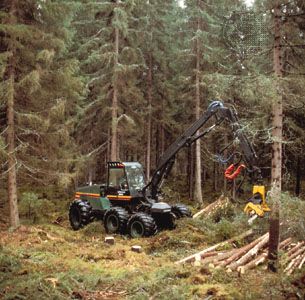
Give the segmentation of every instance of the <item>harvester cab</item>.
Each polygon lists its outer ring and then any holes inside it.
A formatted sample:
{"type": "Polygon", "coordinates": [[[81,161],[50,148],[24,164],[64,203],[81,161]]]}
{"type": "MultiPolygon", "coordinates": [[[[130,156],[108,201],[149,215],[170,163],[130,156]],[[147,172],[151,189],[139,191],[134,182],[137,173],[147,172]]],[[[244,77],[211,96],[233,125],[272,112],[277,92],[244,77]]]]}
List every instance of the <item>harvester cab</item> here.
{"type": "Polygon", "coordinates": [[[145,179],[142,165],[137,162],[108,162],[108,175],[107,184],[104,188],[104,192],[107,197],[112,200],[125,198],[125,200],[132,198],[136,198],[141,197],[141,192],[145,184],[145,179]]]}

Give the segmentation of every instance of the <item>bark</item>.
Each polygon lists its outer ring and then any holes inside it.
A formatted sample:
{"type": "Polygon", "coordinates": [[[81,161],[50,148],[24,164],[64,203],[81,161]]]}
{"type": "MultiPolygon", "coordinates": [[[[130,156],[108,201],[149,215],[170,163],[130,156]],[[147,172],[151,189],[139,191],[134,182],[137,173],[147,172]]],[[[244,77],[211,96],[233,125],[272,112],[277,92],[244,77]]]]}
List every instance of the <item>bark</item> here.
{"type": "MultiPolygon", "coordinates": [[[[8,166],[8,197],[10,217],[10,225],[12,228],[16,228],[20,225],[17,198],[16,168],[15,143],[15,116],[14,112],[15,96],[15,67],[14,54],[15,50],[13,41],[8,50],[11,52],[11,58],[9,59],[7,72],[8,80],[7,103],[7,132],[8,166]]],[[[16,4],[15,0],[11,1],[10,14],[10,24],[14,24],[14,18],[16,11],[16,4]]]]}
{"type": "MultiPolygon", "coordinates": [[[[274,190],[273,196],[274,203],[270,217],[270,237],[268,257],[269,260],[268,265],[269,270],[276,272],[278,268],[278,256],[279,234],[280,203],[281,191],[282,169],[282,133],[283,113],[282,96],[279,84],[278,85],[278,100],[273,104],[272,111],[273,115],[272,124],[273,129],[272,132],[273,139],[272,152],[272,167],[271,180],[274,190]]],[[[282,76],[281,38],[281,17],[280,4],[277,4],[274,10],[274,44],[273,57],[274,71],[277,78],[281,78],[282,76]]]]}
{"type": "MultiPolygon", "coordinates": [[[[111,161],[116,161],[117,159],[117,141],[118,113],[118,83],[117,74],[114,75],[113,88],[112,109],[112,113],[111,132],[112,136],[111,137],[111,161]]],[[[118,61],[119,53],[119,30],[116,26],[114,33],[115,37],[114,47],[115,53],[115,58],[114,71],[116,74],[116,69],[118,65],[119,59],[118,61]]],[[[118,0],[116,0],[116,3],[118,3],[118,0]]]]}
{"type": "Polygon", "coordinates": [[[148,63],[147,86],[148,102],[148,112],[147,133],[147,140],[146,161],[146,177],[148,181],[150,177],[151,159],[151,142],[152,122],[152,57],[151,53],[149,54],[148,63]]]}
{"type": "MultiPolygon", "coordinates": [[[[198,203],[203,203],[202,197],[201,176],[201,146],[200,139],[198,139],[195,143],[195,182],[194,195],[195,201],[200,202],[198,203]]],[[[200,47],[200,41],[198,37],[196,40],[196,81],[195,86],[196,90],[195,105],[195,114],[196,120],[198,120],[200,116],[200,61],[200,56],[201,52],[200,47]]],[[[199,32],[200,28],[200,21],[198,17],[197,24],[197,29],[199,32]]]]}

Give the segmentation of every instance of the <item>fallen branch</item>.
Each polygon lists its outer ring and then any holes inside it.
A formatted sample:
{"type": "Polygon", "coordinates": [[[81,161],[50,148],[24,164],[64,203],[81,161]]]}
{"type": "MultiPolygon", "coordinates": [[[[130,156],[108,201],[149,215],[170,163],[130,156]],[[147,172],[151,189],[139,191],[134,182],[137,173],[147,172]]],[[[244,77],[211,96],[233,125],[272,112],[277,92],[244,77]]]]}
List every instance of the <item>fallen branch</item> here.
{"type": "Polygon", "coordinates": [[[218,248],[237,240],[240,240],[253,234],[253,230],[251,229],[237,236],[225,241],[212,246],[203,250],[199,252],[194,254],[175,262],[175,264],[179,264],[189,262],[194,261],[196,256],[198,256],[202,257],[203,254],[216,250],[218,248]]]}

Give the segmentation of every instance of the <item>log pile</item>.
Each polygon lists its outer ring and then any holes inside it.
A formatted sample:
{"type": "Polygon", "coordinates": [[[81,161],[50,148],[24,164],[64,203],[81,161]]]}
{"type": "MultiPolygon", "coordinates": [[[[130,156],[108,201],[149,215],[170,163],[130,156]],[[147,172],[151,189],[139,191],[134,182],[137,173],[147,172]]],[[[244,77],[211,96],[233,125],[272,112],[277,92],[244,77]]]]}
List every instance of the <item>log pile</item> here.
{"type": "Polygon", "coordinates": [[[223,209],[227,207],[229,203],[229,198],[224,196],[225,195],[221,195],[218,199],[201,210],[192,216],[195,219],[203,215],[206,217],[210,216],[216,213],[219,209],[223,209]]]}
{"type": "MultiPolygon", "coordinates": [[[[192,255],[177,261],[176,264],[192,263],[196,266],[207,266],[210,268],[225,268],[229,272],[236,271],[240,274],[244,274],[249,270],[254,268],[262,264],[267,260],[268,254],[269,233],[267,233],[240,248],[234,248],[227,250],[216,250],[232,244],[235,240],[240,240],[253,234],[253,230],[248,230],[248,231],[239,236],[212,246],[192,255]]],[[[292,243],[292,238],[288,238],[279,243],[279,249],[283,252],[281,264],[285,267],[284,271],[287,275],[291,275],[296,269],[301,269],[304,264],[305,266],[305,242],[292,243]]]]}
{"type": "Polygon", "coordinates": [[[296,269],[301,269],[302,267],[305,263],[305,242],[303,241],[292,245],[291,249],[288,252],[285,260],[286,266],[285,270],[284,271],[287,275],[291,275],[296,269]]]}

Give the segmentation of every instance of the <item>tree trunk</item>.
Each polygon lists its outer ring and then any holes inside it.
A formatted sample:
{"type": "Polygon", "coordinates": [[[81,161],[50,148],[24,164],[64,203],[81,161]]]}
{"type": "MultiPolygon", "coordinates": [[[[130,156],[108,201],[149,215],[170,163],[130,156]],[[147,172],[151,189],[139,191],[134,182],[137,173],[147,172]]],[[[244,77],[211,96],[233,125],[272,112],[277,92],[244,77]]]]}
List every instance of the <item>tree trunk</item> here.
{"type": "Polygon", "coordinates": [[[160,125],[158,121],[156,122],[155,123],[155,139],[154,137],[155,143],[155,151],[154,155],[155,157],[154,166],[153,168],[155,169],[157,165],[159,157],[160,147],[160,125]]]}
{"type": "MultiPolygon", "coordinates": [[[[115,42],[114,46],[115,50],[115,61],[114,70],[115,74],[114,75],[113,88],[112,109],[112,117],[111,128],[112,132],[111,141],[111,160],[116,162],[117,158],[117,138],[118,116],[118,96],[117,73],[116,75],[119,59],[118,61],[119,53],[119,29],[116,27],[114,32],[115,36],[115,42]]],[[[116,0],[117,4],[118,0],[116,0]]]]}
{"type": "MultiPolygon", "coordinates": [[[[270,217],[270,238],[268,256],[268,269],[276,272],[278,267],[278,256],[279,234],[279,223],[281,188],[282,170],[282,126],[283,118],[282,95],[279,82],[277,83],[278,97],[277,101],[273,105],[272,109],[273,117],[272,124],[273,130],[272,134],[273,138],[272,153],[272,167],[271,182],[272,184],[274,205],[273,205],[270,217]]],[[[274,49],[273,53],[274,65],[274,70],[275,74],[278,79],[282,77],[282,68],[281,45],[281,15],[280,6],[278,3],[274,10],[274,49]]]]}
{"type": "MultiPolygon", "coordinates": [[[[223,188],[225,194],[227,190],[227,180],[224,175],[225,174],[222,174],[223,178],[223,188]]],[[[225,147],[228,143],[228,136],[226,132],[224,134],[224,141],[225,147]]],[[[227,158],[228,154],[227,148],[226,150],[225,148],[223,155],[224,153],[224,157],[227,158]]],[[[227,166],[226,162],[224,165],[224,170],[226,170],[227,166]]]]}
{"type": "MultiPolygon", "coordinates": [[[[213,188],[216,193],[218,190],[218,162],[217,164],[214,160],[213,165],[213,188]]],[[[218,152],[217,151],[217,146],[215,142],[214,144],[214,153],[218,152]]]]}
{"type": "Polygon", "coordinates": [[[194,162],[193,147],[191,144],[188,148],[188,166],[187,170],[188,184],[188,189],[189,199],[192,200],[193,198],[193,189],[194,183],[193,185],[194,180],[193,176],[194,172],[194,162]]]}
{"type": "Polygon", "coordinates": [[[150,177],[151,159],[151,142],[152,122],[152,56],[150,52],[148,60],[148,69],[147,82],[148,102],[148,112],[147,133],[147,142],[146,161],[146,177],[148,181],[150,177]]]}
{"type": "MultiPolygon", "coordinates": [[[[198,139],[195,143],[195,180],[194,197],[195,201],[196,201],[202,204],[203,202],[202,198],[201,175],[201,146],[200,139],[198,139]]],[[[195,88],[196,86],[195,108],[195,114],[196,120],[198,120],[200,116],[200,61],[200,42],[198,37],[196,40],[196,83],[195,88]]],[[[198,17],[197,24],[197,29],[199,32],[200,28],[200,21],[198,17]]]]}
{"type": "MultiPolygon", "coordinates": [[[[15,53],[14,45],[14,41],[8,50],[11,52],[11,58],[9,59],[8,72],[8,81],[7,104],[7,128],[8,162],[8,197],[10,216],[10,225],[12,228],[16,228],[20,225],[19,218],[17,198],[16,168],[15,143],[15,131],[14,108],[15,86],[14,51],[15,53]]],[[[14,17],[16,10],[15,4],[15,0],[11,1],[10,16],[10,24],[14,24],[14,17]]]]}
{"type": "Polygon", "coordinates": [[[297,196],[299,196],[301,191],[301,159],[299,155],[297,159],[296,173],[296,177],[295,194],[297,196]]]}

